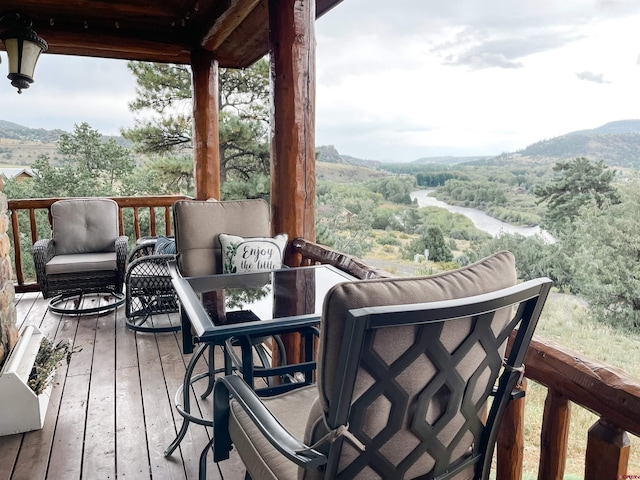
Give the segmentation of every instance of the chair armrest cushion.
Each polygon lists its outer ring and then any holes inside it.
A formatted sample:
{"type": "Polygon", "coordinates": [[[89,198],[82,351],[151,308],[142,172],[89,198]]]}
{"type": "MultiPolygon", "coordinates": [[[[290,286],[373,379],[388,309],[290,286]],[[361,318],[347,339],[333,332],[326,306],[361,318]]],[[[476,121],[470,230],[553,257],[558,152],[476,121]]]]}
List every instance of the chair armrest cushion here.
{"type": "Polygon", "coordinates": [[[32,248],[33,257],[37,267],[39,263],[41,263],[43,272],[44,270],[44,266],[55,254],[55,242],[51,239],[43,239],[36,241],[32,248]]]}
{"type": "MultiPolygon", "coordinates": [[[[228,431],[229,409],[229,398],[235,399],[253,422],[271,444],[287,458],[305,469],[314,468],[326,464],[328,458],[318,451],[311,449],[290,434],[271,413],[265,406],[257,395],[246,383],[242,378],[236,375],[228,375],[217,380],[214,389],[214,437],[217,444],[231,443],[228,431]]],[[[218,453],[224,455],[223,449],[214,448],[214,456],[218,453]]]]}
{"type": "Polygon", "coordinates": [[[128,236],[120,236],[116,238],[115,244],[115,248],[117,259],[118,270],[122,272],[123,278],[127,259],[128,241],[128,236]]]}

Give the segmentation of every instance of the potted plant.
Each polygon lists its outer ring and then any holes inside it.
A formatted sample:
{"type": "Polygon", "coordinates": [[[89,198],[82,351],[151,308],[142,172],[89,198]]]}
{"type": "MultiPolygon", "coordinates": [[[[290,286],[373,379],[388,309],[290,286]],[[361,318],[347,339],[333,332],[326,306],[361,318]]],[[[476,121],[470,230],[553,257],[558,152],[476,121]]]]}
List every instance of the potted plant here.
{"type": "Polygon", "coordinates": [[[7,435],[39,429],[43,427],[54,377],[56,369],[65,358],[69,362],[71,351],[68,341],[63,341],[56,344],[47,338],[34,326],[27,326],[5,362],[0,374],[0,403],[4,412],[0,418],[0,435],[7,435]]]}

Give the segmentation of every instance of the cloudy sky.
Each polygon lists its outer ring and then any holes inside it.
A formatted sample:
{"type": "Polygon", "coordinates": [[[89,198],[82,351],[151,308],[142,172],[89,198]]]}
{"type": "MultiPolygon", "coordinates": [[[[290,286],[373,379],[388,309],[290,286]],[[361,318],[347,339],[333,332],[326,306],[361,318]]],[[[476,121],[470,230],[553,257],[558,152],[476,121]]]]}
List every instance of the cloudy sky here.
{"type": "MultiPolygon", "coordinates": [[[[536,141],[581,129],[593,128],[610,121],[640,117],[640,2],[633,0],[541,0],[518,2],[511,0],[345,0],[316,23],[317,67],[316,145],[333,144],[341,153],[367,159],[408,161],[427,156],[458,155],[492,155],[520,149],[536,141]]],[[[35,83],[19,97],[8,83],[0,83],[0,118],[31,127],[72,129],[74,124],[85,121],[105,134],[118,134],[120,128],[134,124],[127,105],[135,96],[135,82],[122,61],[43,55],[37,67],[35,83]]]]}

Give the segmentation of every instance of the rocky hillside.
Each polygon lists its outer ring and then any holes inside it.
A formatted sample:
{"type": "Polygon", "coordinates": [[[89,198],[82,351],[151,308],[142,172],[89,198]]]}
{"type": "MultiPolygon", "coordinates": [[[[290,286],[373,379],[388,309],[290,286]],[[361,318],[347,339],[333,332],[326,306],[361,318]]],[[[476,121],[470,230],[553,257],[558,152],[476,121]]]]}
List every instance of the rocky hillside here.
{"type": "Polygon", "coordinates": [[[540,158],[569,159],[579,157],[585,157],[597,160],[603,159],[608,165],[640,169],[640,120],[625,120],[608,123],[593,129],[576,131],[554,138],[537,142],[516,153],[522,156],[540,158]]]}

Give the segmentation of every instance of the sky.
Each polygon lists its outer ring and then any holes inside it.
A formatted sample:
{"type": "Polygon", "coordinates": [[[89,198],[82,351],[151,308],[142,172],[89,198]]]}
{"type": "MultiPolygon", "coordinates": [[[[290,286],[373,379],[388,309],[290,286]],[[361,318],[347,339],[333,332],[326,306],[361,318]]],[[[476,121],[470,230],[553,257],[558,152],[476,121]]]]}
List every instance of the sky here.
{"type": "MultiPolygon", "coordinates": [[[[345,0],[316,22],[317,59],[316,66],[316,145],[334,145],[341,154],[380,161],[412,161],[422,157],[490,155],[516,151],[540,140],[583,129],[594,128],[611,121],[640,118],[640,3],[636,0],[446,0],[345,0]]],[[[85,121],[105,135],[118,135],[121,128],[133,126],[135,120],[127,105],[135,98],[135,81],[124,61],[52,55],[44,54],[37,65],[34,84],[19,96],[7,80],[0,79],[0,119],[35,128],[72,130],[74,125],[85,121]]],[[[6,54],[0,51],[0,72],[6,71],[6,54]]]]}

